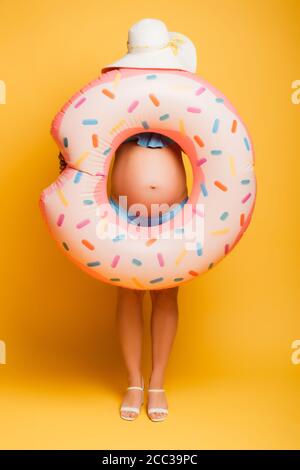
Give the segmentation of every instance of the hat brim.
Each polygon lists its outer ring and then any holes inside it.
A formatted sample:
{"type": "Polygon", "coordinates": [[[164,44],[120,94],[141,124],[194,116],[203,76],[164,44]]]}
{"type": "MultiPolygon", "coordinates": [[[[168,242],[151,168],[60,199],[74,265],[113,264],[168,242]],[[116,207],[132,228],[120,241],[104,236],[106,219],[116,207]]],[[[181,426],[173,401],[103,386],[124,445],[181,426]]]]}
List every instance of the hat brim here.
{"type": "Polygon", "coordinates": [[[169,32],[170,39],[176,37],[182,39],[184,42],[178,47],[176,56],[171,47],[164,48],[144,53],[138,52],[132,52],[128,53],[118,60],[104,67],[101,71],[104,72],[112,68],[148,68],[184,70],[190,72],[195,73],[196,69],[196,62],[197,60],[195,47],[191,40],[182,34],[173,32],[169,32]]]}

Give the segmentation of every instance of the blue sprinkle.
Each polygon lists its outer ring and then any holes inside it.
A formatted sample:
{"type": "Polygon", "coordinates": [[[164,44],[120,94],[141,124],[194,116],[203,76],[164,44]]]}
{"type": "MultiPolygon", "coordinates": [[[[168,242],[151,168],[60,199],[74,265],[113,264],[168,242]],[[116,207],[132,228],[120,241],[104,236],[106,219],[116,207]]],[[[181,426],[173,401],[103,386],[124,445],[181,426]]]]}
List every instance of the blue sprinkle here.
{"type": "Polygon", "coordinates": [[[245,145],[247,150],[250,151],[250,146],[247,138],[245,136],[244,141],[245,145]]]}
{"type": "Polygon", "coordinates": [[[69,248],[66,242],[63,242],[62,244],[66,251],[69,251],[69,248]]]}
{"type": "Polygon", "coordinates": [[[250,180],[248,179],[243,179],[245,180],[241,180],[241,184],[246,185],[250,183],[250,180]]]}
{"type": "Polygon", "coordinates": [[[223,103],[224,101],[224,99],[222,98],[216,98],[215,102],[216,101],[218,103],[223,103]]]}
{"type": "Polygon", "coordinates": [[[115,238],[114,237],[112,241],[115,242],[117,242],[125,239],[125,234],[119,234],[121,235],[117,235],[115,238]]]}
{"type": "Polygon", "coordinates": [[[66,148],[68,147],[68,139],[66,136],[63,140],[63,143],[66,148]]]}
{"type": "Polygon", "coordinates": [[[83,125],[94,125],[98,124],[98,120],[94,119],[84,119],[82,122],[83,125]]]}
{"type": "Polygon", "coordinates": [[[120,280],[120,278],[110,278],[110,281],[115,282],[119,282],[120,280]]]}
{"type": "Polygon", "coordinates": [[[98,261],[94,261],[92,262],[88,262],[87,265],[89,267],[96,267],[100,265],[101,263],[98,261]]]}
{"type": "Polygon", "coordinates": [[[179,282],[183,280],[185,278],[181,277],[177,277],[179,278],[174,278],[173,281],[175,282],[179,282]]]}
{"type": "Polygon", "coordinates": [[[141,266],[142,264],[143,263],[139,260],[134,258],[132,259],[132,263],[136,265],[137,266],[141,266]]]}
{"type": "Polygon", "coordinates": [[[157,278],[150,280],[150,284],[151,282],[152,284],[162,282],[164,278],[162,277],[158,278],[157,278]]]}
{"type": "Polygon", "coordinates": [[[196,253],[197,251],[197,256],[202,256],[203,252],[202,247],[200,242],[198,242],[196,246],[197,246],[197,250],[196,253]]]}
{"type": "Polygon", "coordinates": [[[203,182],[200,186],[204,197],[207,197],[208,196],[208,192],[205,184],[203,182]]]}
{"type": "Polygon", "coordinates": [[[74,183],[77,184],[80,182],[82,176],[82,172],[80,171],[78,171],[75,176],[74,179],[74,183]]]}
{"type": "Polygon", "coordinates": [[[148,129],[149,127],[148,123],[146,121],[142,121],[142,124],[144,129],[148,129]]]}
{"type": "Polygon", "coordinates": [[[84,200],[83,203],[85,205],[92,205],[93,204],[93,200],[92,200],[86,199],[88,200],[84,200]]]}
{"type": "Polygon", "coordinates": [[[219,123],[220,123],[219,119],[215,119],[212,130],[213,133],[217,133],[219,129],[219,123]]]}
{"type": "Polygon", "coordinates": [[[111,148],[107,148],[103,153],[103,155],[107,155],[111,150],[111,148]]]}
{"type": "Polygon", "coordinates": [[[229,215],[229,213],[227,212],[223,212],[220,217],[221,220],[223,221],[227,219],[229,215]]]}
{"type": "Polygon", "coordinates": [[[160,120],[165,120],[169,118],[171,116],[169,114],[165,114],[159,117],[160,120]]]}
{"type": "Polygon", "coordinates": [[[216,150],[212,150],[210,153],[213,155],[218,155],[222,154],[222,151],[220,150],[214,149],[216,150]]]}
{"type": "Polygon", "coordinates": [[[157,75],[153,74],[151,75],[147,75],[146,78],[150,80],[158,78],[157,77],[157,75]]]}
{"type": "Polygon", "coordinates": [[[177,233],[184,233],[184,228],[176,228],[175,231],[177,233]]]}

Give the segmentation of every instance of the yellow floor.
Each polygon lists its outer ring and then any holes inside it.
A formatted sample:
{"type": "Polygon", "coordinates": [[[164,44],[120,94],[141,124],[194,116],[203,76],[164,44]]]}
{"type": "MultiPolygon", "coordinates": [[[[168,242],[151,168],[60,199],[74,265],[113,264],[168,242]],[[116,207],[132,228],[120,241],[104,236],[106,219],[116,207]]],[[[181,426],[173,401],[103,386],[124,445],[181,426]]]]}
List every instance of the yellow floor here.
{"type": "Polygon", "coordinates": [[[103,385],[98,377],[65,378],[59,374],[47,380],[42,375],[33,377],[23,377],[22,382],[9,385],[1,383],[0,402],[1,414],[0,449],[240,449],[272,449],[299,448],[299,401],[298,388],[290,377],[287,381],[260,377],[244,379],[222,377],[209,379],[202,383],[193,383],[191,377],[186,384],[167,383],[170,413],[168,420],[163,423],[153,423],[148,419],[144,408],[140,417],[134,422],[127,422],[119,418],[118,409],[121,396],[122,381],[113,379],[103,385]]]}

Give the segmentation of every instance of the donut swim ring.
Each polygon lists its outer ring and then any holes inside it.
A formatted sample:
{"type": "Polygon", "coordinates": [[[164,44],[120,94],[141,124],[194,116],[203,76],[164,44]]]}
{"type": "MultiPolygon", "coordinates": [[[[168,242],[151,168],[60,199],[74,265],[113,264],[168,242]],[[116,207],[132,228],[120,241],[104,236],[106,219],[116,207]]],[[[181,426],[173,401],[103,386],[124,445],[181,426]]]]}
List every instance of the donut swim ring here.
{"type": "Polygon", "coordinates": [[[104,72],[101,76],[83,88],[70,99],[56,116],[52,124],[51,133],[68,165],[54,183],[42,192],[40,206],[44,217],[54,239],[70,259],[89,274],[104,282],[128,288],[146,290],[167,288],[184,283],[202,274],[215,265],[233,249],[249,225],[255,203],[256,187],[252,141],[244,124],[234,108],[220,92],[196,74],[181,70],[161,69],[135,69],[125,67],[104,72]],[[123,217],[118,216],[107,195],[107,181],[112,158],[116,150],[127,138],[142,132],[158,133],[175,141],[189,158],[193,173],[193,186],[187,202],[168,222],[148,227],[130,223],[123,217]]]}

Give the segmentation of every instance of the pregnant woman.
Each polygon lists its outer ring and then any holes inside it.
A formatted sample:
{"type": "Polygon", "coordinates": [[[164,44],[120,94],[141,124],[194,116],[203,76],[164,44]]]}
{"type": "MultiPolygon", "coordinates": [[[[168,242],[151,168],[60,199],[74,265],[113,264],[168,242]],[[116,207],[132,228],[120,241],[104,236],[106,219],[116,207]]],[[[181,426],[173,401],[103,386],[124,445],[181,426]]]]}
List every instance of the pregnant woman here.
{"type": "Polygon", "coordinates": [[[224,96],[207,82],[196,76],[196,50],[192,42],[183,34],[170,32],[161,20],[143,19],[129,29],[127,45],[128,52],[124,57],[102,69],[103,75],[84,87],[67,102],[53,120],[51,132],[61,151],[61,176],[41,193],[40,208],[52,235],[66,255],[84,271],[103,282],[118,285],[117,324],[121,347],[127,373],[128,386],[120,408],[121,418],[132,421],[139,415],[144,396],[144,382],[142,374],[142,348],[143,326],[142,304],[145,292],[149,289],[152,302],[151,330],[152,348],[152,369],[146,381],[148,393],[148,417],[154,421],[163,421],[168,415],[167,399],[164,388],[165,375],[178,324],[178,282],[186,282],[202,274],[216,264],[232,250],[243,235],[250,222],[255,202],[256,188],[254,169],[254,156],[250,137],[240,117],[224,96]],[[193,169],[193,185],[188,204],[185,169],[182,160],[181,147],[189,158],[193,169]],[[190,218],[180,221],[179,227],[164,224],[186,205],[183,214],[190,213],[190,218]],[[99,221],[99,208],[103,202],[106,212],[99,221]],[[116,217],[114,211],[129,222],[129,227],[116,217]],[[138,233],[147,237],[137,236],[128,242],[127,235],[138,233]],[[205,212],[197,209],[198,202],[204,204],[205,212]],[[107,188],[108,172],[111,178],[110,193],[107,188]],[[194,242],[187,249],[186,242],[192,238],[194,242]],[[172,233],[184,234],[173,240],[172,233]],[[170,235],[168,240],[159,234],[170,235]],[[147,250],[154,243],[154,251],[147,250]],[[107,206],[107,195],[111,204],[107,206]],[[122,231],[115,235],[120,226],[122,231]],[[112,156],[115,164],[111,167],[112,156]]]}
{"type": "MultiPolygon", "coordinates": [[[[157,133],[142,133],[134,136],[126,141],[117,149],[111,179],[111,202],[117,211],[121,210],[129,218],[129,222],[134,222],[134,213],[129,211],[132,204],[143,204],[145,211],[152,216],[138,217],[139,222],[146,220],[146,225],[158,224],[173,217],[175,212],[183,206],[187,199],[186,175],[182,159],[180,147],[170,139],[157,133]],[[122,207],[121,196],[127,196],[127,207],[122,207]],[[161,204],[162,209],[159,214],[157,207],[161,204]]],[[[151,329],[152,343],[152,369],[149,381],[148,396],[148,417],[154,421],[163,421],[168,414],[167,401],[164,389],[164,383],[166,368],[177,329],[178,315],[178,307],[177,303],[178,287],[150,291],[152,303],[151,329]]],[[[122,288],[118,292],[117,315],[118,332],[128,379],[128,387],[121,408],[121,417],[127,420],[134,420],[138,415],[143,402],[144,384],[141,368],[143,326],[142,304],[145,291],[122,288]]]]}
{"type": "MultiPolygon", "coordinates": [[[[114,163],[111,173],[111,181],[110,202],[115,211],[132,223],[148,226],[159,225],[174,217],[175,213],[181,209],[187,200],[186,176],[180,147],[176,142],[164,135],[145,130],[128,138],[116,149],[114,163]],[[142,205],[143,211],[138,214],[132,206],[137,204],[142,205]]],[[[164,120],[169,117],[168,111],[172,106],[173,96],[180,94],[181,88],[176,86],[164,89],[164,93],[170,93],[168,102],[160,108],[160,83],[154,69],[169,69],[194,73],[196,69],[196,49],[191,40],[181,33],[169,32],[166,26],[161,20],[146,17],[129,28],[127,45],[128,53],[120,59],[101,69],[104,73],[112,69],[132,68],[143,69],[147,72],[144,77],[145,93],[152,88],[154,93],[144,97],[153,109],[153,119],[159,119],[164,128],[164,120]]],[[[152,342],[152,371],[147,381],[148,401],[148,416],[153,421],[163,421],[168,415],[167,399],[164,388],[165,373],[176,332],[178,320],[178,307],[177,303],[178,287],[171,287],[164,289],[150,290],[152,305],[151,330],[152,342]]],[[[141,368],[143,326],[142,303],[146,291],[119,287],[117,307],[117,327],[128,380],[128,386],[120,410],[121,418],[131,421],[136,419],[140,412],[144,397],[144,381],[141,368]]],[[[106,98],[116,103],[120,102],[117,77],[112,85],[114,91],[102,90],[106,98]]],[[[127,110],[128,120],[139,121],[139,110],[129,106],[127,110]]],[[[87,100],[81,97],[78,104],[74,109],[84,112],[87,100]]],[[[61,171],[65,168],[66,164],[61,154],[61,171]]],[[[144,129],[149,129],[148,124],[142,120],[144,129]]],[[[64,138],[63,145],[68,147],[68,142],[64,138]]],[[[85,119],[84,124],[90,124],[90,119],[85,119]]],[[[135,100],[133,105],[137,106],[139,102],[135,100]]],[[[60,128],[60,120],[56,126],[60,128]]]]}
{"type": "Polygon", "coordinates": [[[144,393],[144,383],[141,367],[143,327],[142,303],[145,292],[149,288],[152,301],[151,334],[152,340],[152,371],[147,379],[148,399],[148,417],[154,421],[163,421],[169,412],[164,387],[166,369],[176,333],[178,318],[178,281],[187,281],[205,272],[229,253],[240,239],[250,223],[255,202],[256,188],[254,169],[254,156],[250,137],[238,114],[220,92],[194,75],[196,70],[196,51],[192,42],[182,34],[169,32],[163,22],[153,19],[144,19],[132,26],[128,35],[128,55],[102,69],[103,75],[83,88],[68,101],[54,119],[51,132],[61,150],[61,170],[67,167],[59,179],[43,191],[40,198],[40,208],[52,235],[68,257],[87,273],[104,282],[118,284],[117,323],[122,352],[127,372],[128,386],[120,411],[122,419],[133,420],[139,415],[144,393]],[[181,147],[190,159],[193,170],[193,186],[189,203],[183,209],[195,209],[190,219],[180,222],[180,232],[185,235],[174,240],[162,240],[159,233],[170,234],[176,230],[164,224],[187,203],[186,177],[181,152],[181,147]],[[98,210],[101,204],[107,202],[107,180],[113,154],[115,158],[110,177],[110,204],[100,225],[98,210]],[[120,220],[116,222],[114,211],[129,221],[129,227],[122,227],[121,237],[110,236],[110,228],[119,228],[120,220]],[[126,235],[137,232],[147,233],[147,243],[139,237],[127,244],[126,235]],[[190,234],[196,239],[194,246],[187,254],[186,245],[190,234]],[[201,222],[195,231],[187,227],[189,221],[201,222]],[[206,215],[193,206],[199,202],[204,203],[206,215]],[[174,262],[164,263],[163,254],[172,254],[174,262]],[[155,256],[145,248],[155,242],[155,256]],[[137,270],[142,282],[135,277],[137,270]],[[205,173],[200,167],[205,162],[205,173]],[[122,266],[116,266],[121,257],[122,266]],[[144,226],[139,228],[130,224],[144,226]]]}
{"type": "MultiPolygon", "coordinates": [[[[174,216],[175,212],[183,206],[187,199],[186,177],[180,147],[172,140],[159,134],[149,133],[142,133],[128,139],[117,149],[112,176],[111,202],[117,211],[124,212],[119,196],[127,196],[127,212],[132,204],[143,204],[150,217],[144,215],[140,218],[141,224],[151,225],[163,222],[174,216]],[[160,215],[153,205],[162,204],[165,208],[160,215]],[[177,209],[168,210],[167,206],[177,205],[177,209]]],[[[118,67],[177,69],[195,72],[197,59],[195,46],[189,38],[181,33],[169,32],[164,22],[158,19],[146,18],[136,23],[129,29],[127,45],[128,53],[120,59],[105,67],[103,71],[118,67]]],[[[148,417],[154,421],[163,421],[168,413],[166,394],[163,388],[166,368],[176,331],[178,318],[178,308],[177,303],[178,287],[150,291],[152,303],[151,331],[152,335],[152,370],[148,390],[148,417]]],[[[145,291],[119,288],[117,311],[118,328],[129,384],[121,408],[121,418],[132,420],[138,416],[143,401],[144,383],[141,371],[142,333],[142,303],[145,291]]],[[[125,212],[129,220],[133,218],[125,212]]]]}

